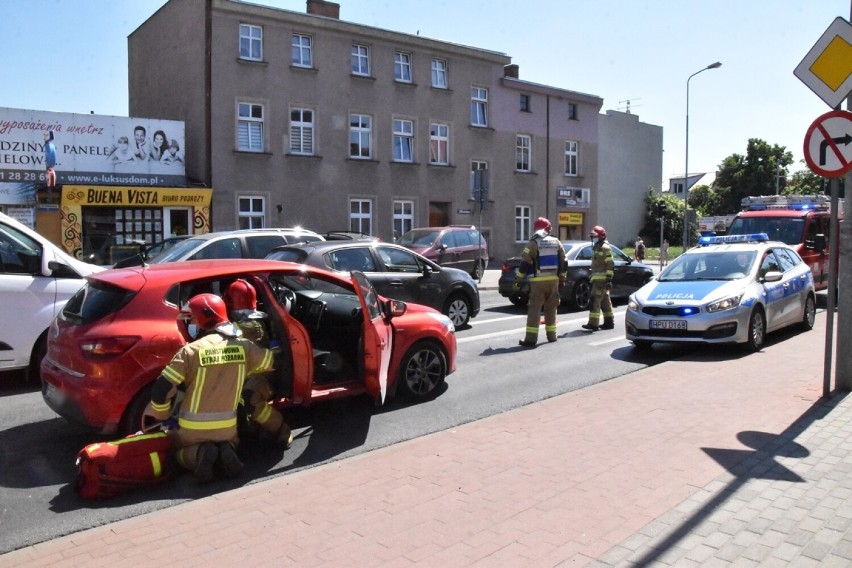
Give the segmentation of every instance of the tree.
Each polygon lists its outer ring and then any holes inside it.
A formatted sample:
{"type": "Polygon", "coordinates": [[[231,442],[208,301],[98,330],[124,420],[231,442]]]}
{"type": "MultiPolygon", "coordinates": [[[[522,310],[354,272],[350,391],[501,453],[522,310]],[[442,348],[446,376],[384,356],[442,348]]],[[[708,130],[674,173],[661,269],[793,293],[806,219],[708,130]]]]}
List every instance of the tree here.
{"type": "Polygon", "coordinates": [[[679,243],[682,239],[684,208],[682,200],[670,193],[655,192],[652,188],[649,188],[645,198],[646,206],[646,214],[645,223],[640,233],[645,237],[647,246],[659,246],[660,220],[663,219],[664,237],[671,243],[679,243]]]}
{"type": "MultiPolygon", "coordinates": [[[[828,180],[814,173],[809,169],[805,168],[792,174],[790,182],[786,184],[781,193],[785,195],[819,195],[828,193],[828,180]]],[[[804,163],[804,159],[800,162],[804,163]]]]}
{"type": "Polygon", "coordinates": [[[792,163],[792,153],[782,146],[770,144],[760,139],[749,139],[745,156],[733,154],[722,161],[716,179],[716,198],[713,202],[713,210],[704,212],[709,215],[722,215],[731,213],[739,210],[742,198],[750,196],[775,195],[776,176],[787,174],[786,167],[792,163]]]}

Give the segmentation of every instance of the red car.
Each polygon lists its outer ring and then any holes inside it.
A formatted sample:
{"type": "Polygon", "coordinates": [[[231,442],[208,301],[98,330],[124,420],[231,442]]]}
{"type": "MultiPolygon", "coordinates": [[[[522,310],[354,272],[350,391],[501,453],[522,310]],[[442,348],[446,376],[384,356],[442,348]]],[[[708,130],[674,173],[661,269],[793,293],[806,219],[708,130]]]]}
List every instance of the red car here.
{"type": "Polygon", "coordinates": [[[320,269],[281,261],[232,259],[168,263],[103,271],[87,279],[87,284],[71,299],[49,328],[48,351],[41,368],[43,399],[59,415],[107,434],[138,431],[152,384],[179,347],[191,339],[192,330],[178,320],[179,309],[194,295],[205,291],[220,294],[236,278],[246,278],[257,289],[258,309],[266,313],[272,338],[282,347],[275,356],[281,397],[273,401],[274,406],[309,405],[320,400],[366,394],[381,404],[396,393],[418,401],[436,396],[447,375],[455,371],[457,347],[454,326],[448,317],[429,307],[379,297],[361,272],[343,276],[320,269]]]}

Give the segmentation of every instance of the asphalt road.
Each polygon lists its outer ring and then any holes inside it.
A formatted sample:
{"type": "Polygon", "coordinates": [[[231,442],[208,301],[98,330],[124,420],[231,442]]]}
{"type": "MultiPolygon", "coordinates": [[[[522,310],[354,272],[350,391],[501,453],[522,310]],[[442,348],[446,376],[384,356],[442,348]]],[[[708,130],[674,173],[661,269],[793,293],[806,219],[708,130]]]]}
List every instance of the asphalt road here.
{"type": "Polygon", "coordinates": [[[457,334],[459,344],[458,371],[448,377],[445,390],[432,401],[412,406],[394,402],[378,409],[365,399],[332,402],[289,414],[288,418],[297,437],[291,449],[285,452],[258,445],[241,447],[247,470],[237,479],[198,486],[185,474],[164,484],[102,502],[81,501],[74,492],[75,456],[80,447],[98,439],[58,417],[44,404],[38,389],[4,381],[0,387],[0,554],[35,543],[248,484],[274,476],[287,474],[462,424],[625,374],[684,353],[684,348],[657,347],[649,353],[639,353],[623,338],[623,305],[616,308],[616,329],[593,334],[579,329],[587,314],[559,310],[559,341],[530,350],[517,346],[525,324],[525,311],[512,306],[492,290],[482,292],[483,311],[457,334]]]}

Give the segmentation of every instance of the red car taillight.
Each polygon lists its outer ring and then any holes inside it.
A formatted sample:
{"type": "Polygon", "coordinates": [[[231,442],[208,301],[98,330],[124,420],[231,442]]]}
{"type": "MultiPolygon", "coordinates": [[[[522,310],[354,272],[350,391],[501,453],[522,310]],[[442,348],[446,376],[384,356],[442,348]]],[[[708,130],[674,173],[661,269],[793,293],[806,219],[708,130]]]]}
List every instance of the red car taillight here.
{"type": "Polygon", "coordinates": [[[140,336],[121,336],[117,337],[101,338],[93,340],[88,340],[80,344],[80,348],[84,355],[89,358],[107,358],[119,356],[129,349],[140,340],[140,336]]]}

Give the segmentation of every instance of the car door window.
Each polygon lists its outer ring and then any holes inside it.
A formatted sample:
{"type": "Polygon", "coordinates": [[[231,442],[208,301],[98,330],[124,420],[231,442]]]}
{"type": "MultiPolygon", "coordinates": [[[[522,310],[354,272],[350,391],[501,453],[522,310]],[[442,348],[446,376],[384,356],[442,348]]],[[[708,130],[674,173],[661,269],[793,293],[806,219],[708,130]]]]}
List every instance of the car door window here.
{"type": "Polygon", "coordinates": [[[4,225],[0,231],[0,273],[9,274],[37,274],[40,268],[41,248],[39,244],[28,236],[4,225]]]}
{"type": "Polygon", "coordinates": [[[764,276],[770,271],[780,271],[780,265],[777,259],[771,250],[767,251],[763,258],[760,269],[760,275],[764,276]]]}
{"type": "Polygon", "coordinates": [[[377,251],[389,272],[420,272],[420,265],[416,256],[406,249],[401,249],[390,247],[377,247],[377,251]]]}
{"type": "Polygon", "coordinates": [[[249,258],[263,259],[275,247],[287,244],[283,235],[254,235],[246,237],[246,243],[249,258]]]}
{"type": "Polygon", "coordinates": [[[334,251],[327,256],[327,263],[332,268],[339,271],[349,272],[355,270],[366,272],[376,272],[376,267],[371,252],[366,248],[347,248],[334,251]]]}
{"type": "Polygon", "coordinates": [[[457,246],[455,237],[456,233],[453,231],[448,231],[442,235],[440,241],[439,246],[441,247],[446,246],[448,250],[455,248],[457,246]]]}
{"type": "Polygon", "coordinates": [[[583,260],[592,261],[592,246],[584,246],[578,253],[575,260],[583,260]]]}
{"type": "Polygon", "coordinates": [[[225,238],[210,243],[205,247],[191,257],[190,260],[219,259],[242,258],[240,242],[238,238],[225,238]]]}
{"type": "Polygon", "coordinates": [[[801,261],[793,258],[789,253],[789,249],[778,248],[773,250],[774,251],[780,263],[782,271],[786,272],[795,267],[801,261]]]}
{"type": "Polygon", "coordinates": [[[454,234],[456,241],[456,246],[461,247],[465,247],[472,246],[474,243],[471,233],[471,231],[455,231],[454,234]]]}

